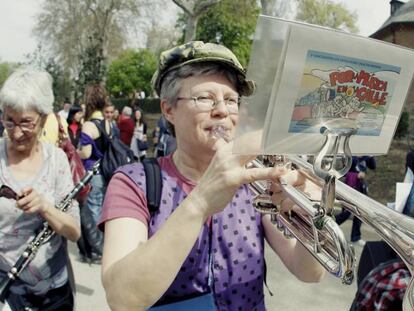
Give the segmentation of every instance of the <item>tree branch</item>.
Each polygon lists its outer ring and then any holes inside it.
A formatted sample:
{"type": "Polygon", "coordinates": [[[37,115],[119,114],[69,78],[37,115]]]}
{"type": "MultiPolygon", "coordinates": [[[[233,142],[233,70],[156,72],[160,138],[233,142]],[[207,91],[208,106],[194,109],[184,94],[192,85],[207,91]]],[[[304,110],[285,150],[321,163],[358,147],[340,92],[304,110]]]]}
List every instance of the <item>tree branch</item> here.
{"type": "Polygon", "coordinates": [[[201,14],[202,13],[208,8],[211,6],[216,4],[220,2],[220,0],[206,0],[204,1],[196,1],[195,5],[194,6],[194,14],[197,15],[201,14]]]}
{"type": "Polygon", "coordinates": [[[194,10],[194,5],[192,5],[188,2],[190,1],[182,0],[173,0],[174,3],[178,6],[188,15],[193,16],[194,13],[193,8],[194,10]]]}

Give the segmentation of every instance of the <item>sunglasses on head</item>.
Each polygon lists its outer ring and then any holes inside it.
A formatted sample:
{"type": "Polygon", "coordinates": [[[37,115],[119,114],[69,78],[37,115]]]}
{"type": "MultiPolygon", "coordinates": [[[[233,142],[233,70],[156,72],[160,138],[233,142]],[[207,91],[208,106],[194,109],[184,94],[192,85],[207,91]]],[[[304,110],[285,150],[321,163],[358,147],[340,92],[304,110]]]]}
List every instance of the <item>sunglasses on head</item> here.
{"type": "Polygon", "coordinates": [[[0,188],[0,197],[4,197],[8,199],[12,199],[17,200],[18,198],[18,196],[16,192],[8,186],[4,185],[3,184],[0,188]]]}

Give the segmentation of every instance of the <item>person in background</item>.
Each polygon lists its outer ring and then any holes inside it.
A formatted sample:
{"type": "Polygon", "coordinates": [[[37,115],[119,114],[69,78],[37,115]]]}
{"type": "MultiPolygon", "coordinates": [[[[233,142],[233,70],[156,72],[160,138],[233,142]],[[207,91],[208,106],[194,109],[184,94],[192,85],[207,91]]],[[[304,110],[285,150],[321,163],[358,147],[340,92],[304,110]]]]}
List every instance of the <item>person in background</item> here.
{"type": "Polygon", "coordinates": [[[234,154],[232,141],[238,122],[240,96],[250,96],[254,90],[254,82],[246,79],[245,71],[231,50],[216,44],[193,41],[161,53],[158,69],[153,78],[153,86],[160,96],[162,112],[176,138],[177,148],[171,155],[157,159],[163,176],[161,202],[158,211],[150,214],[147,204],[145,175],[142,163],[136,163],[124,166],[113,176],[109,184],[99,228],[106,230],[102,270],[102,278],[108,302],[112,310],[146,310],[154,305],[168,307],[172,310],[182,310],[180,306],[191,298],[192,311],[208,307],[212,310],[265,310],[263,285],[265,272],[264,253],[265,238],[289,270],[302,281],[317,282],[324,276],[324,269],[308,251],[295,239],[285,239],[283,235],[271,221],[270,215],[262,215],[253,208],[253,195],[248,184],[256,180],[273,180],[273,203],[290,210],[294,204],[286,197],[277,181],[280,176],[294,185],[301,186],[312,198],[317,192],[320,196],[320,188],[305,179],[296,171],[279,167],[269,168],[246,168],[246,164],[255,158],[234,154]],[[215,127],[222,129],[222,135],[216,135],[215,127]]]}
{"type": "Polygon", "coordinates": [[[60,115],[53,112],[52,112],[50,113],[49,113],[46,119],[40,138],[41,141],[50,143],[56,146],[59,146],[59,123],[60,122],[63,128],[64,134],[67,138],[68,132],[68,128],[67,119],[63,119],[60,115]],[[59,122],[58,122],[57,118],[59,118],[59,122]]]}
{"type": "Polygon", "coordinates": [[[134,112],[135,111],[138,109],[142,109],[140,107],[139,99],[138,99],[134,97],[131,101],[130,106],[134,112]]]}
{"type": "Polygon", "coordinates": [[[412,184],[410,192],[408,196],[403,210],[402,213],[411,217],[414,217],[414,164],[414,151],[412,150],[407,154],[406,159],[406,172],[404,180],[405,183],[410,183],[412,184]]]}
{"type": "Polygon", "coordinates": [[[80,103],[81,109],[82,107],[83,115],[84,117],[86,113],[86,107],[85,103],[80,103]]]}
{"type": "Polygon", "coordinates": [[[35,257],[12,284],[5,300],[12,310],[52,310],[56,310],[71,311],[74,307],[74,299],[69,280],[69,259],[67,255],[67,240],[76,241],[80,235],[78,203],[74,199],[65,212],[59,210],[55,207],[74,187],[67,157],[63,151],[52,144],[46,143],[39,140],[48,115],[52,114],[53,105],[52,77],[46,72],[25,68],[14,72],[5,82],[0,92],[0,105],[3,110],[3,123],[8,134],[6,139],[0,140],[0,184],[9,186],[16,194],[14,198],[0,197],[1,210],[0,217],[0,281],[2,281],[25,249],[42,228],[45,220],[56,233],[40,247],[35,257]]]}
{"type": "Polygon", "coordinates": [[[66,99],[63,105],[62,111],[61,109],[58,113],[62,119],[63,119],[67,120],[70,108],[71,108],[71,105],[68,99],[66,99]]]}
{"type": "Polygon", "coordinates": [[[81,107],[77,105],[74,105],[70,108],[67,120],[68,126],[68,131],[69,137],[72,143],[76,149],[78,149],[81,130],[82,128],[82,124],[83,112],[81,107]]]}
{"type": "Polygon", "coordinates": [[[135,124],[134,133],[132,138],[130,147],[136,157],[142,162],[146,155],[146,151],[148,147],[147,136],[147,124],[144,119],[143,110],[137,109],[134,113],[134,118],[135,124]]]}
{"type": "Polygon", "coordinates": [[[130,146],[132,138],[134,132],[135,124],[132,118],[132,108],[128,106],[124,106],[124,107],[118,121],[118,127],[120,131],[120,139],[125,145],[130,146]]]}
{"type": "Polygon", "coordinates": [[[414,182],[414,150],[412,150],[408,152],[406,158],[406,172],[404,180],[404,182],[414,182]]]}
{"type": "Polygon", "coordinates": [[[169,155],[171,153],[176,149],[176,141],[175,137],[171,134],[169,128],[168,130],[167,122],[163,115],[158,119],[153,136],[153,142],[155,147],[154,154],[156,158],[169,155]]]}
{"type": "MultiPolygon", "coordinates": [[[[102,136],[97,126],[94,122],[99,122],[106,131],[109,136],[110,128],[109,122],[104,119],[103,110],[108,103],[108,96],[105,88],[98,84],[93,84],[86,87],[83,101],[86,106],[86,110],[85,121],[82,127],[80,142],[81,147],[79,153],[83,161],[86,170],[90,170],[95,163],[102,158],[106,148],[105,140],[102,136]]],[[[102,256],[103,236],[101,232],[97,230],[96,225],[101,214],[102,205],[107,186],[102,174],[97,174],[92,177],[91,184],[92,188],[89,193],[81,215],[82,219],[88,219],[88,224],[84,224],[90,228],[86,237],[84,237],[92,247],[90,260],[99,264],[102,256]]]]}
{"type": "Polygon", "coordinates": [[[116,122],[114,119],[115,107],[113,103],[109,102],[107,102],[109,103],[105,106],[103,111],[104,117],[109,123],[110,127],[110,132],[113,137],[115,137],[119,138],[120,136],[120,132],[116,122]]]}
{"type": "MultiPolygon", "coordinates": [[[[374,158],[370,156],[365,156],[359,157],[353,156],[351,168],[345,176],[345,183],[351,187],[368,196],[368,187],[367,183],[365,179],[366,177],[367,169],[376,170],[376,162],[374,158]]],[[[351,233],[351,241],[352,243],[360,246],[364,246],[365,242],[361,237],[361,228],[362,222],[358,217],[354,216],[353,221],[351,233]]],[[[346,221],[351,215],[351,212],[344,208],[339,214],[335,216],[336,221],[339,225],[346,221]]]]}
{"type": "Polygon", "coordinates": [[[120,113],[119,115],[119,110],[116,108],[115,107],[113,119],[116,123],[118,123],[119,117],[120,113]]]}

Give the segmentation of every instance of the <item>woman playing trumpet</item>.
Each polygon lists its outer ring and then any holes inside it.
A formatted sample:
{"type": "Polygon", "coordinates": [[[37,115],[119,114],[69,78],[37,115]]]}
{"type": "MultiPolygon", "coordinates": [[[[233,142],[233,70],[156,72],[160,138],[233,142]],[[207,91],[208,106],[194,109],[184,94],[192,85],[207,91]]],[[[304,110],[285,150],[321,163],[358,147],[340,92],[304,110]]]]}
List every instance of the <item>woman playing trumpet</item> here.
{"type": "MultiPolygon", "coordinates": [[[[177,150],[171,155],[159,159],[163,180],[161,202],[158,212],[150,215],[147,205],[145,191],[145,178],[141,164],[128,165],[115,174],[108,187],[101,221],[105,229],[105,240],[103,262],[103,281],[109,304],[113,310],[145,310],[153,305],[171,305],[171,310],[186,310],[176,304],[190,301],[193,311],[210,304],[212,310],[265,310],[263,286],[264,278],[264,242],[265,238],[291,272],[304,282],[318,282],[324,274],[324,270],[314,258],[295,240],[286,240],[271,222],[269,216],[263,216],[254,210],[248,184],[256,180],[277,179],[286,170],[273,168],[246,169],[245,166],[253,157],[233,155],[232,144],[215,135],[214,128],[221,127],[227,137],[233,137],[238,118],[240,96],[250,96],[254,89],[254,84],[246,79],[245,71],[233,53],[225,47],[198,41],[188,43],[165,52],[161,56],[159,67],[154,79],[155,89],[160,96],[162,112],[177,140],[177,150]]],[[[286,207],[293,204],[276,189],[275,200],[286,207]]]]}

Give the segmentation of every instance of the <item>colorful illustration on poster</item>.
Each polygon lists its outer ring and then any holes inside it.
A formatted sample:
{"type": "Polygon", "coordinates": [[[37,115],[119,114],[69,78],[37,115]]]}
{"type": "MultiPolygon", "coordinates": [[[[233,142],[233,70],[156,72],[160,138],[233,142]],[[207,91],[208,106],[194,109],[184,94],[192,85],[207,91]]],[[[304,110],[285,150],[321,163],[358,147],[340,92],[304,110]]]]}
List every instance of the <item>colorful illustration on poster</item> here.
{"type": "Polygon", "coordinates": [[[340,118],[346,118],[355,120],[358,127],[357,135],[376,136],[380,135],[385,117],[401,70],[399,67],[338,55],[313,50],[309,50],[307,56],[299,93],[296,100],[289,129],[290,133],[317,133],[325,121],[340,118]]]}

